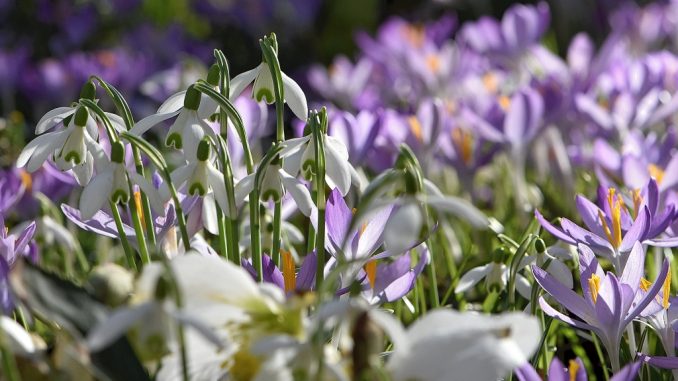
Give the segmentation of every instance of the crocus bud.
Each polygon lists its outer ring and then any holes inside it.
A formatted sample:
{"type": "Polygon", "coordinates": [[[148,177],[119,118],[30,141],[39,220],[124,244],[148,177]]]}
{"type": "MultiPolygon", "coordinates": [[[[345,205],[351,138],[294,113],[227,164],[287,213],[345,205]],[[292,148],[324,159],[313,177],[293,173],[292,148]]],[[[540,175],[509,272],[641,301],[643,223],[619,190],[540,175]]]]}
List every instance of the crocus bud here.
{"type": "Polygon", "coordinates": [[[197,111],[200,105],[201,97],[201,93],[197,90],[192,85],[187,88],[184,100],[184,109],[195,110],[197,111]]]}

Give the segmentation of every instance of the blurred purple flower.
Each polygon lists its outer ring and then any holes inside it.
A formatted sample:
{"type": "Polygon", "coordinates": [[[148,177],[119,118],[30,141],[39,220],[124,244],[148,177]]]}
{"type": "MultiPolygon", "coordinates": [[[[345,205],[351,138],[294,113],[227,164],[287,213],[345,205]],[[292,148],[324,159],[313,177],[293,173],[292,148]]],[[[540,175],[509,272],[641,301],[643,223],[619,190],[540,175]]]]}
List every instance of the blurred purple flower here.
{"type": "Polygon", "coordinates": [[[9,234],[5,223],[3,214],[0,212],[0,308],[5,315],[11,313],[14,307],[14,301],[12,296],[8,278],[11,270],[17,260],[22,257],[26,257],[33,262],[37,262],[37,249],[29,244],[35,233],[36,227],[35,222],[31,222],[28,226],[21,231],[17,237],[15,234],[9,234]]]}

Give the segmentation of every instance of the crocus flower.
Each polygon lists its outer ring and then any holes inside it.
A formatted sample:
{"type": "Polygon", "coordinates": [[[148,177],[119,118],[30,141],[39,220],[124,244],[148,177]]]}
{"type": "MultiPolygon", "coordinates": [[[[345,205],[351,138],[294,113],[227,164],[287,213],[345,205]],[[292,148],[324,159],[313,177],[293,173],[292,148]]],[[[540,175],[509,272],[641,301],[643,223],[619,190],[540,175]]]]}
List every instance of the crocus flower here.
{"type": "Polygon", "coordinates": [[[571,245],[584,244],[590,247],[595,253],[610,259],[613,263],[617,272],[621,271],[624,261],[624,255],[629,252],[637,241],[658,246],[662,245],[669,246],[678,244],[678,240],[670,238],[662,239],[656,238],[663,233],[674,218],[675,207],[670,205],[661,210],[659,206],[658,190],[656,182],[652,179],[642,191],[632,192],[635,216],[630,213],[622,196],[613,188],[608,189],[605,195],[603,189],[599,190],[599,195],[602,203],[601,208],[579,194],[576,199],[576,207],[585,224],[588,229],[582,228],[566,218],[560,218],[560,224],[561,228],[557,228],[545,219],[539,212],[535,210],[535,215],[543,228],[561,240],[571,245]]]}
{"type": "Polygon", "coordinates": [[[614,370],[619,370],[619,351],[622,335],[627,326],[652,302],[657,294],[665,285],[669,268],[669,263],[665,259],[658,278],[643,297],[636,301],[632,300],[641,286],[645,257],[645,253],[641,243],[636,241],[628,257],[626,266],[619,278],[612,272],[604,273],[590,248],[582,244],[578,244],[580,277],[583,296],[578,295],[571,289],[558,281],[544,270],[536,266],[532,267],[533,275],[541,287],[577,318],[570,317],[556,310],[542,296],[539,301],[542,310],[547,314],[576,328],[593,331],[600,338],[608,353],[614,370]]]}
{"type": "MultiPolygon", "coordinates": [[[[264,254],[262,258],[263,276],[263,281],[276,285],[287,293],[298,291],[308,291],[313,289],[315,285],[315,276],[317,256],[315,252],[308,254],[303,260],[298,273],[296,270],[295,261],[291,252],[284,250],[281,254],[281,270],[273,261],[270,256],[264,254]]],[[[256,271],[250,260],[242,258],[242,265],[250,274],[255,281],[257,277],[256,271]]]]}
{"type": "MultiPolygon", "coordinates": [[[[543,379],[529,363],[518,368],[515,372],[520,381],[563,381],[567,380],[574,381],[587,381],[588,379],[583,363],[578,357],[576,360],[570,360],[568,367],[565,367],[561,361],[555,356],[549,366],[548,377],[543,379]]],[[[610,378],[610,381],[632,381],[637,378],[639,370],[642,365],[642,361],[637,361],[628,364],[610,378]]]]}
{"type": "MultiPolygon", "coordinates": [[[[263,62],[255,68],[240,74],[233,78],[230,83],[230,98],[233,99],[237,98],[249,84],[253,82],[252,98],[256,99],[260,103],[263,99],[266,103],[271,104],[275,101],[273,80],[269,66],[266,62],[263,62]]],[[[288,105],[297,118],[306,121],[308,114],[308,109],[306,97],[302,90],[297,83],[285,74],[281,72],[283,85],[284,100],[288,105]]]]}
{"type": "Polygon", "coordinates": [[[25,227],[17,237],[15,234],[9,234],[8,230],[5,226],[4,217],[0,214],[0,310],[5,314],[10,314],[14,307],[14,302],[9,284],[9,274],[15,262],[22,257],[26,257],[35,262],[37,259],[35,250],[29,247],[29,244],[35,234],[36,226],[34,222],[25,227]]]}
{"type": "Polygon", "coordinates": [[[7,214],[19,201],[23,196],[27,188],[26,183],[30,181],[30,175],[29,175],[21,170],[13,169],[9,169],[7,170],[0,170],[0,214],[7,214]]]}
{"type": "Polygon", "coordinates": [[[443,381],[451,378],[470,381],[484,381],[498,379],[505,376],[512,370],[527,363],[529,357],[537,349],[541,332],[537,318],[521,313],[508,313],[496,316],[489,316],[468,312],[463,313],[451,310],[441,309],[431,311],[416,321],[405,331],[399,322],[390,315],[379,311],[371,311],[371,316],[378,325],[382,326],[393,342],[394,350],[387,360],[386,369],[394,381],[416,380],[427,381],[443,381]]]}

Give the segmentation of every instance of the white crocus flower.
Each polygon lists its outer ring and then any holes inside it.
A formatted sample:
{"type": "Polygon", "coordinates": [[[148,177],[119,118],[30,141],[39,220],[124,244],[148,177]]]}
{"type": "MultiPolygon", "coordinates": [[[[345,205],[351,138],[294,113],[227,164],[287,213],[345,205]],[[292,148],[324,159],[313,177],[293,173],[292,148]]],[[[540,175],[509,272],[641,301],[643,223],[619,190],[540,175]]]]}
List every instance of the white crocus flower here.
{"type": "MultiPolygon", "coordinates": [[[[252,94],[253,98],[260,102],[263,100],[269,104],[274,103],[274,86],[271,72],[267,63],[263,62],[255,68],[240,74],[233,78],[230,83],[230,92],[229,96],[231,100],[235,100],[250,83],[254,82],[252,94]]],[[[293,80],[285,74],[281,72],[283,85],[284,99],[296,117],[305,122],[308,115],[308,108],[305,95],[299,85],[293,80]]]]}
{"type": "Polygon", "coordinates": [[[524,365],[537,348],[542,332],[538,321],[535,317],[520,313],[507,313],[496,316],[491,316],[468,312],[439,309],[430,312],[412,324],[408,329],[404,330],[400,322],[391,315],[381,311],[370,311],[371,318],[386,331],[394,345],[394,350],[388,360],[386,368],[393,381],[417,380],[422,381],[442,381],[451,380],[478,381],[496,380],[507,375],[518,366],[524,365]]]}
{"type": "MultiPolygon", "coordinates": [[[[297,179],[289,174],[277,164],[270,164],[265,170],[261,181],[260,200],[264,201],[271,199],[274,201],[280,200],[285,194],[288,191],[301,212],[306,216],[310,216],[314,206],[310,193],[307,187],[297,179]]],[[[248,194],[252,192],[255,184],[255,172],[245,177],[236,185],[235,194],[236,202],[241,203],[245,200],[248,194]]]]}
{"type": "MultiPolygon", "coordinates": [[[[332,189],[337,188],[344,197],[347,194],[351,186],[352,178],[357,178],[358,176],[355,170],[349,161],[349,155],[347,147],[339,139],[325,134],[324,139],[325,165],[325,180],[328,186],[332,189]]],[[[304,179],[311,180],[313,175],[315,164],[315,146],[312,133],[300,138],[290,139],[282,143],[283,148],[279,156],[284,159],[284,168],[286,172],[293,176],[295,176],[301,172],[304,179]]]]}
{"type": "MultiPolygon", "coordinates": [[[[126,204],[130,198],[130,189],[128,181],[128,177],[141,188],[148,197],[150,204],[157,213],[164,214],[164,207],[157,190],[143,177],[135,173],[128,172],[124,160],[125,155],[124,146],[119,141],[112,144],[111,155],[111,161],[106,161],[100,165],[100,171],[84,189],[81,195],[79,205],[80,212],[83,219],[91,219],[97,211],[101,210],[107,200],[116,204],[121,203],[126,204]]],[[[98,160],[105,160],[105,157],[98,160]]]]}
{"type": "Polygon", "coordinates": [[[52,154],[56,166],[63,171],[72,170],[79,184],[84,185],[88,183],[92,176],[94,167],[93,156],[99,156],[102,149],[95,140],[98,136],[96,122],[89,115],[85,107],[79,106],[70,121],[66,129],[48,133],[39,136],[26,145],[17,159],[17,168],[26,167],[27,172],[36,172],[52,154]]]}
{"type": "Polygon", "coordinates": [[[183,149],[186,157],[195,157],[199,143],[205,136],[209,136],[216,141],[216,136],[213,130],[203,119],[216,112],[216,105],[200,93],[191,86],[184,92],[173,95],[158,109],[157,113],[141,120],[131,129],[129,133],[139,136],[161,122],[176,116],[176,119],[170,128],[165,140],[166,146],[173,146],[177,149],[183,149]],[[206,112],[199,107],[204,104],[208,104],[206,112]]]}

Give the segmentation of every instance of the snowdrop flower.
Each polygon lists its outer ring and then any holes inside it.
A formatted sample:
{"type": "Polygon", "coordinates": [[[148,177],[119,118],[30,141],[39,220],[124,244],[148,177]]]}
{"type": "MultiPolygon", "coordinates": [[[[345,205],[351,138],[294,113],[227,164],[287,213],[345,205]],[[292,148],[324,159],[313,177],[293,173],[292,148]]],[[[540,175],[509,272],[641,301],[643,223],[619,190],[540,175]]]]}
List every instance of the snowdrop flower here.
{"type": "MultiPolygon", "coordinates": [[[[210,144],[207,139],[203,139],[198,146],[196,156],[197,160],[190,161],[183,166],[174,170],[171,174],[172,183],[179,188],[185,183],[189,195],[209,198],[215,200],[222,210],[231,218],[235,218],[236,211],[231,209],[227,199],[225,186],[222,173],[217,170],[212,163],[212,159],[210,156],[210,144]]],[[[169,198],[169,192],[167,186],[163,186],[161,191],[164,200],[169,198]]]]}
{"type": "MultiPolygon", "coordinates": [[[[256,99],[260,103],[263,99],[266,103],[271,104],[275,102],[274,91],[274,86],[270,68],[266,62],[263,62],[255,68],[240,74],[233,78],[230,83],[230,91],[229,98],[234,101],[245,89],[249,84],[253,82],[252,98],[256,99]]],[[[293,80],[285,74],[281,72],[283,87],[284,100],[298,119],[306,122],[308,115],[308,108],[305,95],[299,85],[293,80]]]]}
{"type": "MultiPolygon", "coordinates": [[[[347,147],[338,139],[332,136],[324,135],[325,164],[326,168],[325,181],[330,188],[338,188],[343,197],[347,194],[351,185],[352,177],[357,175],[355,170],[349,161],[349,156],[347,147]]],[[[300,171],[305,179],[311,180],[313,176],[315,165],[315,146],[312,133],[303,137],[291,139],[285,141],[280,144],[284,147],[280,153],[280,157],[285,159],[284,164],[285,171],[295,177],[300,171]]]]}
{"type": "MultiPolygon", "coordinates": [[[[280,200],[288,191],[301,212],[306,216],[310,216],[314,206],[309,190],[305,185],[281,168],[279,164],[270,164],[265,170],[261,181],[260,200],[265,201],[269,199],[275,201],[280,200]]],[[[245,177],[236,185],[235,192],[236,203],[243,203],[248,194],[254,189],[256,172],[245,177]]]]}
{"type": "Polygon", "coordinates": [[[35,338],[13,319],[5,316],[0,316],[0,329],[2,330],[5,342],[8,346],[11,353],[26,358],[30,358],[40,354],[42,345],[44,345],[44,342],[39,342],[40,345],[36,345],[36,341],[41,339],[35,338]]]}
{"type": "Polygon", "coordinates": [[[125,152],[123,144],[119,142],[112,143],[111,156],[111,161],[105,161],[100,171],[84,189],[81,195],[79,205],[81,218],[86,219],[91,219],[97,211],[101,210],[104,204],[107,200],[115,204],[121,203],[126,204],[130,198],[130,186],[128,182],[128,177],[134,181],[148,196],[151,205],[155,211],[160,213],[164,212],[163,205],[155,188],[143,177],[135,173],[128,172],[124,162],[125,152]]]}
{"type": "Polygon", "coordinates": [[[94,160],[93,155],[99,155],[102,149],[95,140],[98,136],[96,123],[83,106],[78,106],[66,129],[41,135],[32,140],[23,150],[17,160],[17,168],[26,167],[27,172],[36,172],[52,154],[57,167],[63,171],[72,170],[79,184],[84,185],[88,183],[92,176],[94,167],[94,160]]]}
{"type": "Polygon", "coordinates": [[[190,86],[185,93],[179,93],[174,95],[161,105],[156,114],[151,115],[136,123],[134,127],[129,131],[132,134],[140,136],[151,128],[160,123],[175,116],[177,117],[168,132],[165,141],[166,146],[172,146],[177,149],[184,149],[185,156],[190,158],[195,157],[200,142],[205,136],[209,136],[216,141],[216,136],[213,130],[203,119],[216,111],[216,107],[209,106],[209,111],[201,111],[200,106],[203,102],[207,102],[200,92],[190,86]],[[183,107],[177,106],[183,103],[183,107]]]}
{"type": "Polygon", "coordinates": [[[464,313],[452,310],[438,309],[430,312],[416,321],[405,331],[400,322],[391,315],[380,311],[370,311],[371,318],[386,331],[393,343],[394,350],[385,366],[393,381],[415,380],[424,381],[442,381],[451,379],[470,381],[480,381],[495,380],[507,375],[511,370],[528,363],[528,359],[538,347],[542,331],[536,318],[522,313],[506,313],[495,317],[468,312],[464,313]]]}

